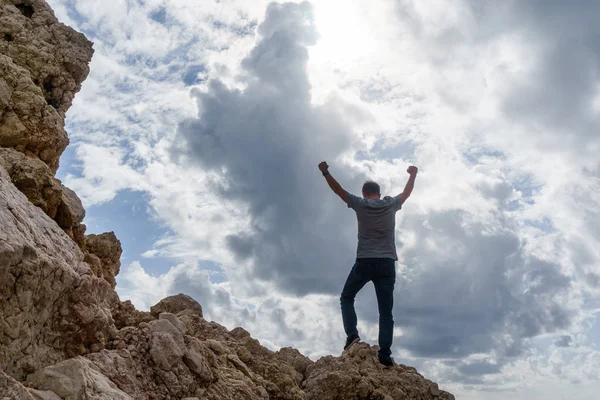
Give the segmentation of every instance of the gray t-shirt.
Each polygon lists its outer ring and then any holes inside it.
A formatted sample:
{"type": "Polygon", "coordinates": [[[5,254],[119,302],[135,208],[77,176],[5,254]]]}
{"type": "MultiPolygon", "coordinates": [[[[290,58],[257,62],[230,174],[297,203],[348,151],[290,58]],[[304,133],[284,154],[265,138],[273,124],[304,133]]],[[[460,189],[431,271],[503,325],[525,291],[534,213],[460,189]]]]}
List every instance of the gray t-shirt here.
{"type": "Polygon", "coordinates": [[[402,205],[399,195],[394,197],[386,196],[381,199],[368,199],[349,194],[347,203],[349,208],[352,208],[356,212],[358,224],[358,235],[357,258],[391,258],[398,261],[395,244],[395,213],[400,210],[402,205]]]}

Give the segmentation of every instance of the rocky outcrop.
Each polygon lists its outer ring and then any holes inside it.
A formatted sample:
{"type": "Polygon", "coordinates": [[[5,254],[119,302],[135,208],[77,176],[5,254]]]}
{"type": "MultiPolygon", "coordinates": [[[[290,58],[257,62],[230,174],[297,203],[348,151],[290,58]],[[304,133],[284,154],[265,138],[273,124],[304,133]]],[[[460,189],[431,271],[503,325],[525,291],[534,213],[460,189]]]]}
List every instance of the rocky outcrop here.
{"type": "Polygon", "coordinates": [[[364,343],[355,344],[339,357],[328,356],[314,362],[303,356],[295,349],[283,349],[277,352],[269,351],[241,327],[230,331],[220,325],[205,320],[194,311],[198,304],[189,304],[194,308],[182,310],[176,315],[162,311],[157,319],[120,329],[111,345],[112,349],[107,349],[72,358],[39,370],[28,376],[23,385],[11,380],[10,386],[17,390],[76,399],[94,398],[105,399],[167,399],[198,398],[210,400],[245,399],[341,399],[422,399],[453,400],[454,396],[439,389],[436,384],[422,377],[414,368],[403,366],[385,367],[376,360],[376,348],[364,343]]]}
{"type": "Polygon", "coordinates": [[[396,365],[392,367],[385,367],[377,361],[377,348],[364,343],[358,343],[353,345],[339,357],[328,356],[320,359],[307,367],[305,380],[303,384],[307,399],[337,399],[341,400],[366,399],[379,399],[383,400],[400,399],[449,399],[454,400],[454,396],[439,389],[437,384],[421,376],[415,368],[402,365],[396,365]]]}
{"type": "Polygon", "coordinates": [[[0,368],[15,377],[22,377],[43,367],[76,355],[100,350],[116,332],[109,308],[110,295],[114,293],[108,282],[95,276],[87,264],[83,262],[84,256],[78,246],[39,208],[33,205],[11,182],[6,171],[0,167],[0,277],[0,368]]]}
{"type": "Polygon", "coordinates": [[[169,297],[162,300],[150,309],[151,314],[157,317],[164,312],[176,314],[186,310],[201,317],[203,316],[202,308],[192,297],[182,294],[177,294],[179,295],[169,297]]]}
{"type": "Polygon", "coordinates": [[[85,215],[81,202],[74,192],[64,186],[54,176],[57,170],[60,156],[69,142],[64,127],[64,117],[89,70],[88,65],[93,53],[92,44],[81,34],[58,22],[49,6],[42,0],[0,0],[0,163],[8,173],[15,186],[26,195],[29,200],[57,222],[70,237],[82,247],[85,228],[81,223],[85,215]]]}
{"type": "Polygon", "coordinates": [[[38,207],[51,218],[55,219],[58,208],[62,200],[62,188],[59,180],[55,178],[49,167],[38,158],[34,156],[25,154],[10,148],[0,148],[0,165],[4,167],[15,187],[23,193],[29,200],[34,205],[38,207]]]}
{"type": "Polygon", "coordinates": [[[64,127],[64,116],[88,71],[88,64],[92,54],[91,43],[80,34],[58,22],[47,4],[41,0],[0,0],[0,227],[0,399],[54,400],[67,399],[210,399],[341,399],[454,399],[412,368],[404,366],[383,367],[376,359],[376,348],[363,343],[355,344],[339,357],[328,356],[314,362],[290,347],[275,352],[264,347],[242,327],[229,330],[215,322],[205,320],[201,306],[191,297],[181,294],[163,299],[148,312],[139,311],[128,301],[121,302],[114,289],[120,268],[121,244],[113,232],[85,236],[84,209],[77,195],[54,177],[60,155],[68,142],[64,127]]]}
{"type": "Polygon", "coordinates": [[[42,0],[0,0],[0,138],[0,147],[11,147],[25,153],[29,153],[38,157],[49,166],[53,173],[57,170],[60,156],[68,144],[67,134],[64,130],[64,117],[83,81],[89,73],[88,64],[93,54],[92,43],[87,40],[85,36],[58,22],[49,6],[42,0]]]}
{"type": "Polygon", "coordinates": [[[85,260],[91,267],[95,275],[106,280],[114,290],[116,285],[115,276],[120,272],[120,259],[122,252],[121,244],[113,232],[96,235],[92,234],[85,237],[85,252],[86,250],[85,260]]]}

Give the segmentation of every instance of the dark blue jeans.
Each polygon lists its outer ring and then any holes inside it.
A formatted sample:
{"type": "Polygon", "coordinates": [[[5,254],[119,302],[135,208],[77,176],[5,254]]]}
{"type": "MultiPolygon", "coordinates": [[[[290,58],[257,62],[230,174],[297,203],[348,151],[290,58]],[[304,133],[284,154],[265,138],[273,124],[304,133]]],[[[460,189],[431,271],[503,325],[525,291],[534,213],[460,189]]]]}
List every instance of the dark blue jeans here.
{"type": "Polygon", "coordinates": [[[368,281],[373,281],[375,288],[377,298],[379,313],[379,344],[380,348],[379,353],[382,356],[390,356],[393,337],[393,329],[394,323],[392,315],[393,301],[393,295],[396,276],[395,267],[395,260],[388,258],[363,258],[357,259],[345,283],[340,299],[344,329],[348,337],[358,336],[357,325],[357,317],[355,311],[354,304],[355,296],[364,286],[368,281]]]}

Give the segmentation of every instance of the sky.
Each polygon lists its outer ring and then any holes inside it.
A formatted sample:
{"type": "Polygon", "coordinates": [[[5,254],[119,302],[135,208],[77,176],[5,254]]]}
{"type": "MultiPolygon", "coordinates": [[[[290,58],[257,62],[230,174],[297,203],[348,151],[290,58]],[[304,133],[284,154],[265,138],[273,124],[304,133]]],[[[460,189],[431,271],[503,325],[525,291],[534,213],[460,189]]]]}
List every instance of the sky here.
{"type": "MultiPolygon", "coordinates": [[[[184,292],[202,303],[206,317],[231,329],[241,325],[268,348],[295,347],[314,360],[328,354],[340,355],[344,341],[338,297],[356,255],[356,216],[328,187],[316,165],[327,160],[331,173],[347,191],[360,196],[361,183],[370,178],[380,183],[383,196],[400,194],[408,178],[407,167],[414,164],[420,168],[413,193],[396,217],[397,277],[395,292],[393,357],[398,362],[411,365],[461,399],[595,399],[600,388],[600,157],[600,3],[584,1],[372,0],[318,0],[296,3],[230,0],[191,2],[149,0],[100,2],[95,0],[49,0],[58,18],[95,42],[90,74],[66,117],[71,144],[62,157],[58,177],[79,194],[88,212],[85,221],[90,233],[114,231],[123,244],[122,269],[117,278],[117,293],[143,311],[168,295],[184,292]]],[[[361,339],[376,345],[378,316],[373,286],[369,284],[356,298],[361,339]]]]}

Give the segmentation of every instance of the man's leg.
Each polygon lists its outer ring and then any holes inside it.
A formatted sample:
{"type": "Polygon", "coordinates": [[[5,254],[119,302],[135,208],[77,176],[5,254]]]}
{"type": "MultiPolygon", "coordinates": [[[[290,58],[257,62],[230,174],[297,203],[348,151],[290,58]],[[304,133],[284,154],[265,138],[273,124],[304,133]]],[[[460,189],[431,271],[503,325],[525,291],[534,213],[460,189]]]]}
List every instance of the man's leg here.
{"type": "Polygon", "coordinates": [[[373,280],[377,297],[379,312],[379,357],[380,361],[385,360],[389,360],[391,353],[391,348],[393,337],[393,329],[394,323],[392,314],[393,304],[393,295],[396,276],[395,267],[395,261],[391,259],[381,259],[376,269],[376,275],[373,280]]]}
{"type": "Polygon", "coordinates": [[[358,338],[357,323],[357,317],[355,311],[354,304],[355,296],[364,286],[370,279],[367,266],[364,261],[357,260],[347,278],[341,295],[340,300],[344,329],[348,338],[358,338]]]}

